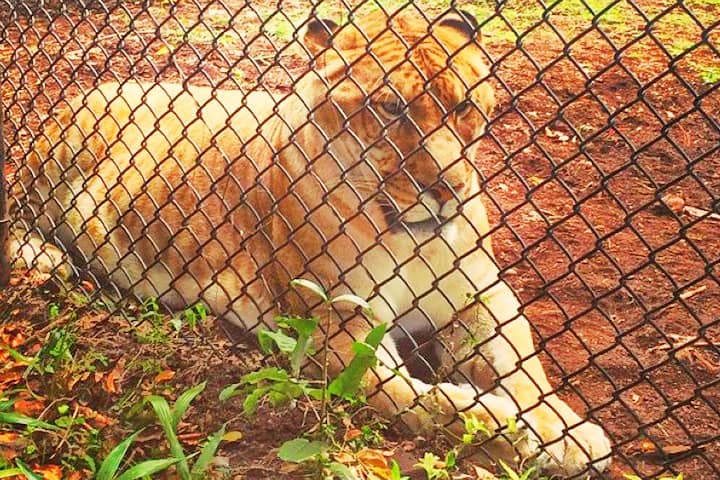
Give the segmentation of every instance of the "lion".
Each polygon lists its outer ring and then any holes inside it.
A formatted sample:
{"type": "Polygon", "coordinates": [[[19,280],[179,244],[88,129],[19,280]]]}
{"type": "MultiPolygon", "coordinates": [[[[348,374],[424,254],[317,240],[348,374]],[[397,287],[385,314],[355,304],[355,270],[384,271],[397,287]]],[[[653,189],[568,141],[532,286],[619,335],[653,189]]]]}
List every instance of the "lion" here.
{"type": "Polygon", "coordinates": [[[299,37],[311,60],[311,68],[298,80],[292,92],[283,96],[168,84],[110,83],[99,85],[60,108],[35,139],[12,196],[16,221],[7,249],[16,264],[66,276],[77,274],[76,264],[97,279],[141,297],[154,297],[175,310],[200,300],[217,315],[253,331],[271,324],[279,312],[323,316],[328,307],[310,292],[288,287],[292,279],[303,278],[322,284],[333,297],[350,292],[367,300],[373,311],[372,321],[350,304],[335,303],[331,321],[317,333],[316,346],[328,345],[328,371],[337,375],[352,357],[352,341],[363,338],[378,322],[393,325],[414,315],[430,319],[441,334],[442,363],[456,366],[453,377],[431,384],[409,375],[392,335],[385,336],[377,352],[378,362],[363,380],[369,403],[386,415],[399,416],[415,432],[445,426],[462,430],[458,417],[474,416],[496,434],[498,456],[532,456],[544,472],[563,475],[605,471],[610,462],[610,443],[604,429],[582,418],[554,393],[535,350],[529,324],[512,289],[501,279],[493,254],[479,173],[473,161],[495,102],[478,36],[478,23],[468,14],[454,10],[432,22],[408,10],[389,16],[382,11],[360,16],[343,27],[329,20],[311,19],[299,37]]]}

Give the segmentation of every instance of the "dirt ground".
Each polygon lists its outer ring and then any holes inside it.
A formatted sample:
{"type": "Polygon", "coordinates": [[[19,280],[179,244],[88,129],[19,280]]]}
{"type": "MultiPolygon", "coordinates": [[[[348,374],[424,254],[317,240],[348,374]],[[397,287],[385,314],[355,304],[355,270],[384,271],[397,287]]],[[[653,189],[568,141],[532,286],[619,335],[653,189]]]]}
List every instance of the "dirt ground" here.
{"type": "MultiPolygon", "coordinates": [[[[720,212],[720,96],[718,81],[707,76],[720,67],[717,2],[695,2],[691,10],[711,19],[704,35],[698,23],[669,24],[669,17],[688,11],[670,1],[638,0],[633,3],[648,15],[666,11],[647,33],[640,28],[646,23],[637,11],[623,26],[604,30],[563,15],[552,16],[552,22],[526,26],[518,42],[496,32],[484,38],[500,103],[477,162],[485,178],[486,202],[495,228],[494,248],[505,275],[523,301],[525,314],[533,322],[547,367],[562,396],[579,412],[587,412],[608,430],[614,446],[614,462],[607,478],[620,479],[625,472],[646,476],[683,472],[687,480],[720,478],[720,220],[707,214],[720,212]],[[683,36],[697,46],[673,58],[666,45],[671,38],[683,36]]],[[[72,1],[28,11],[0,12],[0,61],[5,69],[0,88],[7,121],[4,129],[10,162],[6,173],[12,182],[12,162],[22,162],[34,130],[52,107],[79,90],[106,80],[180,81],[229,88],[286,90],[306,67],[286,25],[271,15],[277,8],[276,2],[229,0],[200,7],[191,2],[155,2],[145,10],[140,2],[123,2],[106,7],[94,3],[85,11],[72,1]],[[181,22],[190,33],[178,34],[181,22]],[[198,18],[213,28],[196,26],[198,18]],[[266,34],[258,33],[263,18],[266,34]]],[[[135,384],[143,391],[163,391],[154,378],[165,369],[175,372],[172,384],[177,389],[208,379],[214,393],[260,362],[250,340],[234,331],[230,341],[218,322],[210,322],[203,333],[175,338],[168,346],[141,344],[121,323],[101,321],[102,314],[83,306],[84,328],[77,345],[109,352],[104,380],[117,364],[151,356],[160,363],[146,372],[139,368],[117,379],[117,391],[92,388],[93,378],[81,379],[83,401],[110,409],[135,384]]],[[[227,420],[246,436],[223,446],[221,454],[242,478],[292,478],[273,451],[283,440],[295,437],[305,412],[265,411],[255,421],[243,417],[240,407],[210,402],[197,407],[185,433],[208,432],[227,420]]],[[[48,329],[47,306],[56,293],[18,271],[11,287],[3,292],[2,319],[10,318],[27,339],[41,339],[38,329],[48,329]]],[[[299,0],[282,3],[282,15],[304,15],[310,8],[299,0]]],[[[412,439],[392,428],[386,436],[398,445],[412,439]]],[[[428,445],[415,438],[410,458],[428,445]]],[[[105,434],[122,435],[110,425],[105,434]]]]}

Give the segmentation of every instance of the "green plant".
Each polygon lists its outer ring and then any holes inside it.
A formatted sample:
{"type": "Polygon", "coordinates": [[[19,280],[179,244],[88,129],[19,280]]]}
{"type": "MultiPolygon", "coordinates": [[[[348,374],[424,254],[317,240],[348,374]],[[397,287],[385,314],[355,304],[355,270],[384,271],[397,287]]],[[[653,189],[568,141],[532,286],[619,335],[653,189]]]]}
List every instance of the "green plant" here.
{"type": "Polygon", "coordinates": [[[172,458],[147,460],[130,467],[121,474],[117,474],[130,447],[142,430],[139,430],[131,435],[114,447],[104,460],[96,474],[96,480],[132,480],[147,477],[153,474],[164,470],[182,460],[178,458],[172,458]]]}
{"type": "Polygon", "coordinates": [[[535,467],[529,467],[522,472],[523,473],[518,473],[503,461],[499,459],[499,462],[503,471],[500,477],[501,480],[529,480],[535,472],[535,467]]]}
{"type": "Polygon", "coordinates": [[[169,321],[177,333],[180,331],[185,324],[191,331],[195,331],[200,324],[206,320],[208,313],[206,307],[202,302],[199,302],[185,309],[180,316],[174,317],[169,321]]]}
{"type": "Polygon", "coordinates": [[[29,480],[43,480],[43,476],[37,474],[32,471],[23,461],[19,459],[15,459],[15,463],[16,467],[2,470],[0,470],[0,478],[3,478],[17,476],[23,476],[29,480]]]}
{"type": "Polygon", "coordinates": [[[426,474],[428,480],[450,479],[450,471],[456,468],[456,460],[457,450],[450,450],[446,455],[444,460],[441,460],[438,456],[431,452],[426,452],[420,462],[419,462],[414,466],[421,468],[426,474]]]}
{"type": "Polygon", "coordinates": [[[187,411],[191,403],[206,388],[206,383],[204,382],[190,388],[178,396],[172,408],[164,397],[153,395],[146,397],[144,402],[151,405],[164,432],[171,453],[176,461],[176,467],[181,480],[201,480],[204,476],[213,459],[225,433],[226,425],[208,437],[192,467],[189,466],[188,459],[184,452],[177,435],[177,428],[180,421],[187,411]]]}
{"type": "MultiPolygon", "coordinates": [[[[365,300],[351,294],[347,294],[330,297],[324,289],[316,283],[302,279],[295,279],[290,284],[295,288],[308,290],[320,298],[325,308],[323,318],[311,317],[307,318],[289,315],[276,317],[276,330],[263,330],[258,333],[258,342],[265,353],[277,355],[276,365],[266,367],[246,375],[237,383],[230,385],[221,391],[220,399],[224,401],[237,395],[244,395],[243,409],[247,414],[255,414],[261,402],[266,401],[275,406],[291,403],[302,397],[320,403],[320,408],[314,410],[319,422],[319,439],[297,438],[287,441],[280,448],[278,454],[283,461],[298,463],[319,461],[321,467],[341,478],[352,478],[347,466],[329,459],[327,452],[335,448],[345,448],[334,443],[335,426],[330,418],[336,404],[357,403],[364,376],[377,363],[376,352],[386,332],[386,325],[382,324],[373,328],[363,341],[355,341],[352,346],[353,356],[348,365],[331,381],[328,376],[328,336],[324,334],[325,342],[322,346],[314,344],[315,335],[323,322],[323,332],[328,332],[334,311],[334,304],[345,302],[361,307],[367,316],[373,315],[370,306],[365,300]],[[302,377],[302,369],[312,356],[318,356],[321,364],[321,377],[318,381],[302,377]],[[287,364],[289,368],[281,367],[281,363],[287,364]]],[[[355,439],[355,446],[364,445],[364,441],[377,441],[378,432],[365,425],[355,439]]],[[[344,408],[336,408],[342,415],[346,414],[344,408]]]]}
{"type": "Polygon", "coordinates": [[[706,84],[712,85],[720,82],[720,66],[701,65],[698,69],[700,79],[706,84]]]}
{"type": "MultiPolygon", "coordinates": [[[[168,323],[166,320],[166,316],[161,309],[156,297],[148,297],[143,300],[134,316],[128,313],[132,322],[134,327],[133,331],[137,339],[142,343],[158,344],[167,343],[169,340],[168,323]]],[[[127,312],[133,312],[128,307],[127,312]]]]}
{"type": "Polygon", "coordinates": [[[400,467],[396,460],[392,459],[390,465],[391,465],[390,472],[390,480],[410,480],[410,477],[402,475],[400,467]]]}

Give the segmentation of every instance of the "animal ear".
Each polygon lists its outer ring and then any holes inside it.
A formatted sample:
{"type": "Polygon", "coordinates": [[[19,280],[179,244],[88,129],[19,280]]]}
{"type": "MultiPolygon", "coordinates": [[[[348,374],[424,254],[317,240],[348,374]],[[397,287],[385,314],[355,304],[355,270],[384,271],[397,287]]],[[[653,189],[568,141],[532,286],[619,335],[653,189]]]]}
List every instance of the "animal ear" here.
{"type": "Polygon", "coordinates": [[[437,25],[453,28],[462,32],[469,38],[471,39],[480,33],[479,23],[478,22],[474,15],[464,10],[459,9],[451,12],[441,18],[437,25]]]}
{"type": "Polygon", "coordinates": [[[326,49],[331,46],[332,37],[339,27],[337,23],[328,19],[314,19],[308,21],[305,25],[300,35],[301,40],[304,46],[314,55],[321,51],[326,49]]]}

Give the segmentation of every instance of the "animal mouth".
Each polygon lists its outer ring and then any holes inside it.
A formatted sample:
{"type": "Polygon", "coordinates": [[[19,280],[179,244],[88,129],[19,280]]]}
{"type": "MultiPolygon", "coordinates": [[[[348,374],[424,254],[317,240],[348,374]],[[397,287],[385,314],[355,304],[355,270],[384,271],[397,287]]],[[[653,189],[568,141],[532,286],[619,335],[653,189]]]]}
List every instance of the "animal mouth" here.
{"type": "Polygon", "coordinates": [[[423,232],[427,233],[438,232],[444,226],[453,220],[428,211],[428,217],[421,220],[408,220],[403,218],[405,211],[400,211],[384,198],[380,203],[380,207],[390,231],[407,231],[408,229],[415,232],[423,232]]]}

